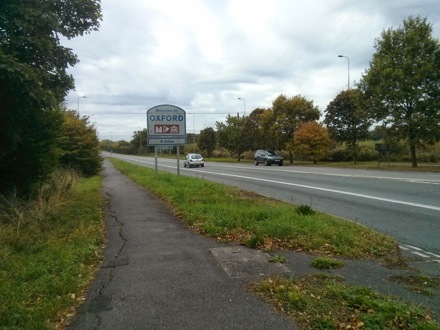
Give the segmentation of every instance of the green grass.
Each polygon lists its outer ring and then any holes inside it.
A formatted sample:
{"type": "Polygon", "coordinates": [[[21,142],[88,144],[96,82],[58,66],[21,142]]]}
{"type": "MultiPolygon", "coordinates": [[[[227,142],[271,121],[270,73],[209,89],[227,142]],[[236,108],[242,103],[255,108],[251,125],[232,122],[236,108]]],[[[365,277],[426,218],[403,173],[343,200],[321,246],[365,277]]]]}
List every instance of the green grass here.
{"type": "Polygon", "coordinates": [[[285,263],[287,262],[287,258],[286,257],[275,254],[275,255],[270,256],[268,261],[274,263],[285,263]]]}
{"type": "Polygon", "coordinates": [[[158,175],[154,175],[154,170],[131,164],[114,158],[110,159],[116,167],[139,184],[145,187],[169,204],[177,215],[190,226],[199,232],[222,241],[237,241],[254,248],[260,248],[270,250],[281,248],[298,251],[304,251],[322,253],[328,256],[338,256],[352,258],[367,259],[398,260],[398,248],[395,240],[355,223],[338,218],[319,212],[312,211],[308,207],[298,206],[264,197],[256,194],[220,184],[200,179],[176,175],[159,171],[158,175]]]}
{"type": "Polygon", "coordinates": [[[440,277],[431,277],[424,275],[412,275],[410,276],[391,276],[389,280],[399,283],[403,283],[407,289],[411,291],[429,296],[440,296],[440,277]]]}
{"type": "Polygon", "coordinates": [[[102,245],[104,241],[102,221],[101,177],[97,176],[89,179],[80,179],[78,183],[60,204],[56,211],[35,217],[35,204],[28,202],[33,208],[20,211],[24,217],[19,230],[17,230],[17,222],[12,219],[4,217],[0,223],[0,329],[51,329],[64,322],[82,300],[82,294],[90,280],[96,266],[100,262],[102,245]]]}
{"type": "Polygon", "coordinates": [[[312,260],[311,265],[311,266],[316,268],[319,269],[332,269],[341,268],[344,266],[344,262],[340,260],[332,259],[334,258],[322,257],[317,257],[312,260]]]}
{"type": "Polygon", "coordinates": [[[296,280],[282,278],[273,278],[265,280],[257,284],[253,284],[251,288],[276,307],[279,311],[288,315],[294,319],[301,329],[434,329],[439,329],[440,325],[433,320],[433,315],[427,310],[417,305],[408,303],[396,298],[385,296],[365,287],[348,286],[340,277],[322,274],[317,274],[296,280]]]}

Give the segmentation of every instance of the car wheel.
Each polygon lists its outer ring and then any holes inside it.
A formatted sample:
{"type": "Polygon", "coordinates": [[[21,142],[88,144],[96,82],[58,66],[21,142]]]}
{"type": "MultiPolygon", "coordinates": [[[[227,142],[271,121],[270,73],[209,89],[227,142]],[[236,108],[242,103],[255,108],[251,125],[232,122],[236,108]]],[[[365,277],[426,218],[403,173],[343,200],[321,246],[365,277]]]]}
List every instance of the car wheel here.
{"type": "Polygon", "coordinates": [[[282,166],[283,166],[283,162],[281,162],[277,165],[282,166]]]}
{"type": "Polygon", "coordinates": [[[184,161],[184,168],[186,168],[186,163],[184,161]]]}
{"type": "Polygon", "coordinates": [[[203,167],[204,167],[204,163],[203,165],[200,166],[203,167]]]}
{"type": "Polygon", "coordinates": [[[259,164],[258,160],[256,159],[254,159],[254,162],[255,166],[258,166],[259,164]]]}
{"type": "Polygon", "coordinates": [[[266,158],[264,161],[264,165],[266,166],[270,166],[271,165],[267,160],[266,158]]]}

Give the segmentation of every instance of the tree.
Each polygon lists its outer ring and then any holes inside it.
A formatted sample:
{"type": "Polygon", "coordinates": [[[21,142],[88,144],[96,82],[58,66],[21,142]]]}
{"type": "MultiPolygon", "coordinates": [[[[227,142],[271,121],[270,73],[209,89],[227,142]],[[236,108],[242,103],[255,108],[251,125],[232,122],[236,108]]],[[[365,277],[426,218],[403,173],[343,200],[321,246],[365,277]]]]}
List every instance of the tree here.
{"type": "Polygon", "coordinates": [[[264,113],[268,110],[261,108],[255,108],[249,115],[246,119],[245,126],[245,132],[247,136],[250,141],[250,147],[252,150],[265,149],[272,147],[268,144],[269,140],[266,135],[263,128],[263,123],[264,125],[263,119],[264,113]]]}
{"type": "Polygon", "coordinates": [[[31,189],[33,184],[52,171],[57,162],[55,148],[62,122],[62,117],[58,108],[69,90],[74,87],[73,78],[67,72],[68,67],[76,64],[78,60],[71,50],[60,45],[60,36],[72,38],[97,29],[101,18],[100,0],[85,0],[81,1],[71,0],[60,1],[50,0],[0,0],[0,179],[2,183],[0,192],[5,192],[14,188],[24,193],[31,189]]]}
{"type": "Polygon", "coordinates": [[[144,149],[143,146],[147,144],[148,140],[148,133],[146,128],[142,129],[144,130],[138,131],[134,131],[132,136],[132,140],[130,142],[132,152],[130,153],[140,155],[142,154],[144,149]]]}
{"type": "Polygon", "coordinates": [[[212,127],[208,127],[200,131],[198,146],[201,150],[206,150],[207,154],[207,157],[210,158],[212,153],[215,149],[216,145],[216,133],[212,127]]]}
{"type": "Polygon", "coordinates": [[[339,93],[334,100],[330,102],[325,111],[325,117],[324,121],[331,135],[336,141],[349,143],[352,149],[353,161],[356,165],[357,159],[357,143],[368,136],[371,123],[368,112],[361,106],[360,99],[360,91],[355,89],[351,89],[339,93]]]}
{"type": "Polygon", "coordinates": [[[237,160],[240,161],[240,156],[242,152],[250,148],[250,141],[246,137],[244,133],[243,126],[245,121],[245,117],[237,117],[228,115],[226,119],[226,123],[220,122],[216,122],[217,134],[217,139],[220,146],[227,149],[233,154],[237,156],[237,160]]]}
{"type": "Polygon", "coordinates": [[[271,128],[271,133],[274,137],[275,141],[273,141],[276,149],[281,150],[286,149],[289,151],[290,163],[293,163],[293,157],[291,143],[290,143],[295,131],[301,124],[320,119],[320,110],[314,105],[312,100],[307,100],[304,96],[299,95],[289,98],[281,94],[273,102],[272,108],[274,121],[271,128]]]}
{"type": "Polygon", "coordinates": [[[82,174],[87,176],[96,174],[101,170],[102,160],[100,156],[99,143],[96,130],[92,123],[90,124],[87,117],[80,118],[76,111],[68,110],[63,113],[64,117],[61,133],[58,140],[59,156],[59,161],[61,166],[78,170],[82,174]]]}
{"type": "Polygon", "coordinates": [[[362,92],[374,119],[381,121],[401,138],[405,138],[410,147],[412,166],[417,168],[416,146],[423,142],[432,143],[439,140],[440,136],[440,42],[432,36],[432,26],[428,23],[426,18],[410,17],[403,21],[403,25],[394,30],[390,29],[383,31],[380,38],[375,41],[375,51],[369,67],[365,72],[358,87],[362,92]]]}
{"type": "Polygon", "coordinates": [[[318,160],[322,160],[328,157],[330,153],[329,147],[330,145],[330,139],[328,130],[320,124],[315,121],[311,121],[300,125],[294,134],[293,141],[294,149],[304,157],[307,159],[313,160],[313,163],[316,164],[318,160]]]}

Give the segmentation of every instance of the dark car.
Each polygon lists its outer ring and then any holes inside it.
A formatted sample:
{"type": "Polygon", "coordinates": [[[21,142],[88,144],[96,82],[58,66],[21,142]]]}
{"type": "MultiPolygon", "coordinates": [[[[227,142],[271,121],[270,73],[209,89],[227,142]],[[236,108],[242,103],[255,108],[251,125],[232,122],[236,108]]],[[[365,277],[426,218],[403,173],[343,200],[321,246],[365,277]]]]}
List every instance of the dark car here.
{"type": "Polygon", "coordinates": [[[269,166],[273,164],[277,164],[280,166],[284,165],[283,164],[283,157],[279,155],[274,151],[268,150],[257,150],[255,154],[254,155],[254,162],[256,166],[260,163],[265,164],[263,165],[269,166]]]}

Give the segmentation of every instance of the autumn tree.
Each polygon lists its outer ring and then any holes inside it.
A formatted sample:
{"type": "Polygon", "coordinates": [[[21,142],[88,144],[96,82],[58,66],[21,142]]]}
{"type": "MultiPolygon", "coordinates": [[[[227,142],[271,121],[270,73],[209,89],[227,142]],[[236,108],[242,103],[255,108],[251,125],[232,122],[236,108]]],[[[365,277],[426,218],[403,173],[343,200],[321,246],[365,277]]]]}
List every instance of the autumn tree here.
{"type": "Polygon", "coordinates": [[[413,17],[403,20],[403,25],[396,29],[391,28],[382,32],[381,37],[375,41],[375,52],[370,62],[370,66],[363,75],[358,87],[362,91],[373,118],[386,126],[400,138],[406,139],[410,147],[412,166],[417,168],[416,146],[422,143],[432,143],[440,139],[440,41],[432,36],[432,26],[428,23],[426,18],[413,17]]]}
{"type": "Polygon", "coordinates": [[[336,141],[348,143],[351,146],[353,161],[356,165],[357,159],[357,144],[359,141],[368,137],[371,121],[368,113],[364,107],[362,107],[360,100],[360,92],[356,89],[351,89],[339,93],[334,100],[330,102],[325,111],[325,117],[324,121],[331,135],[336,141]]]}
{"type": "Polygon", "coordinates": [[[216,133],[212,127],[208,127],[200,131],[198,146],[201,150],[205,150],[207,153],[207,157],[209,158],[211,157],[212,153],[215,149],[216,145],[216,133]]]}
{"type": "Polygon", "coordinates": [[[74,86],[73,77],[66,71],[79,61],[72,50],[61,45],[61,36],[71,39],[97,29],[101,18],[101,9],[99,0],[85,0],[81,1],[71,0],[60,1],[34,0],[0,0],[0,183],[0,192],[5,192],[14,188],[19,192],[29,192],[33,184],[52,171],[58,162],[54,150],[63,119],[59,111],[59,105],[67,94],[74,86]]]}
{"type": "Polygon", "coordinates": [[[321,160],[326,159],[330,154],[330,139],[328,130],[316,121],[311,122],[303,123],[297,129],[294,134],[293,140],[293,144],[294,150],[300,154],[306,159],[312,160],[314,164],[321,160]]]}
{"type": "Polygon", "coordinates": [[[273,102],[272,108],[273,114],[273,121],[269,131],[273,137],[274,141],[272,141],[277,150],[288,149],[291,163],[293,162],[293,155],[291,145],[291,140],[296,130],[301,124],[320,119],[320,110],[314,105],[312,100],[307,100],[304,96],[299,95],[289,98],[281,94],[273,102]]]}
{"type": "Polygon", "coordinates": [[[238,117],[228,115],[225,123],[221,122],[216,122],[217,134],[217,141],[220,146],[225,148],[229,150],[232,154],[237,156],[237,159],[239,162],[241,153],[250,148],[250,142],[247,138],[244,132],[243,128],[246,117],[238,117]]]}
{"type": "Polygon", "coordinates": [[[58,139],[59,158],[59,162],[61,166],[75,169],[82,174],[87,176],[96,174],[100,171],[102,162],[100,154],[99,145],[96,129],[89,121],[88,117],[84,116],[80,118],[76,111],[70,111],[72,110],[63,112],[63,121],[61,133],[58,139]]]}

